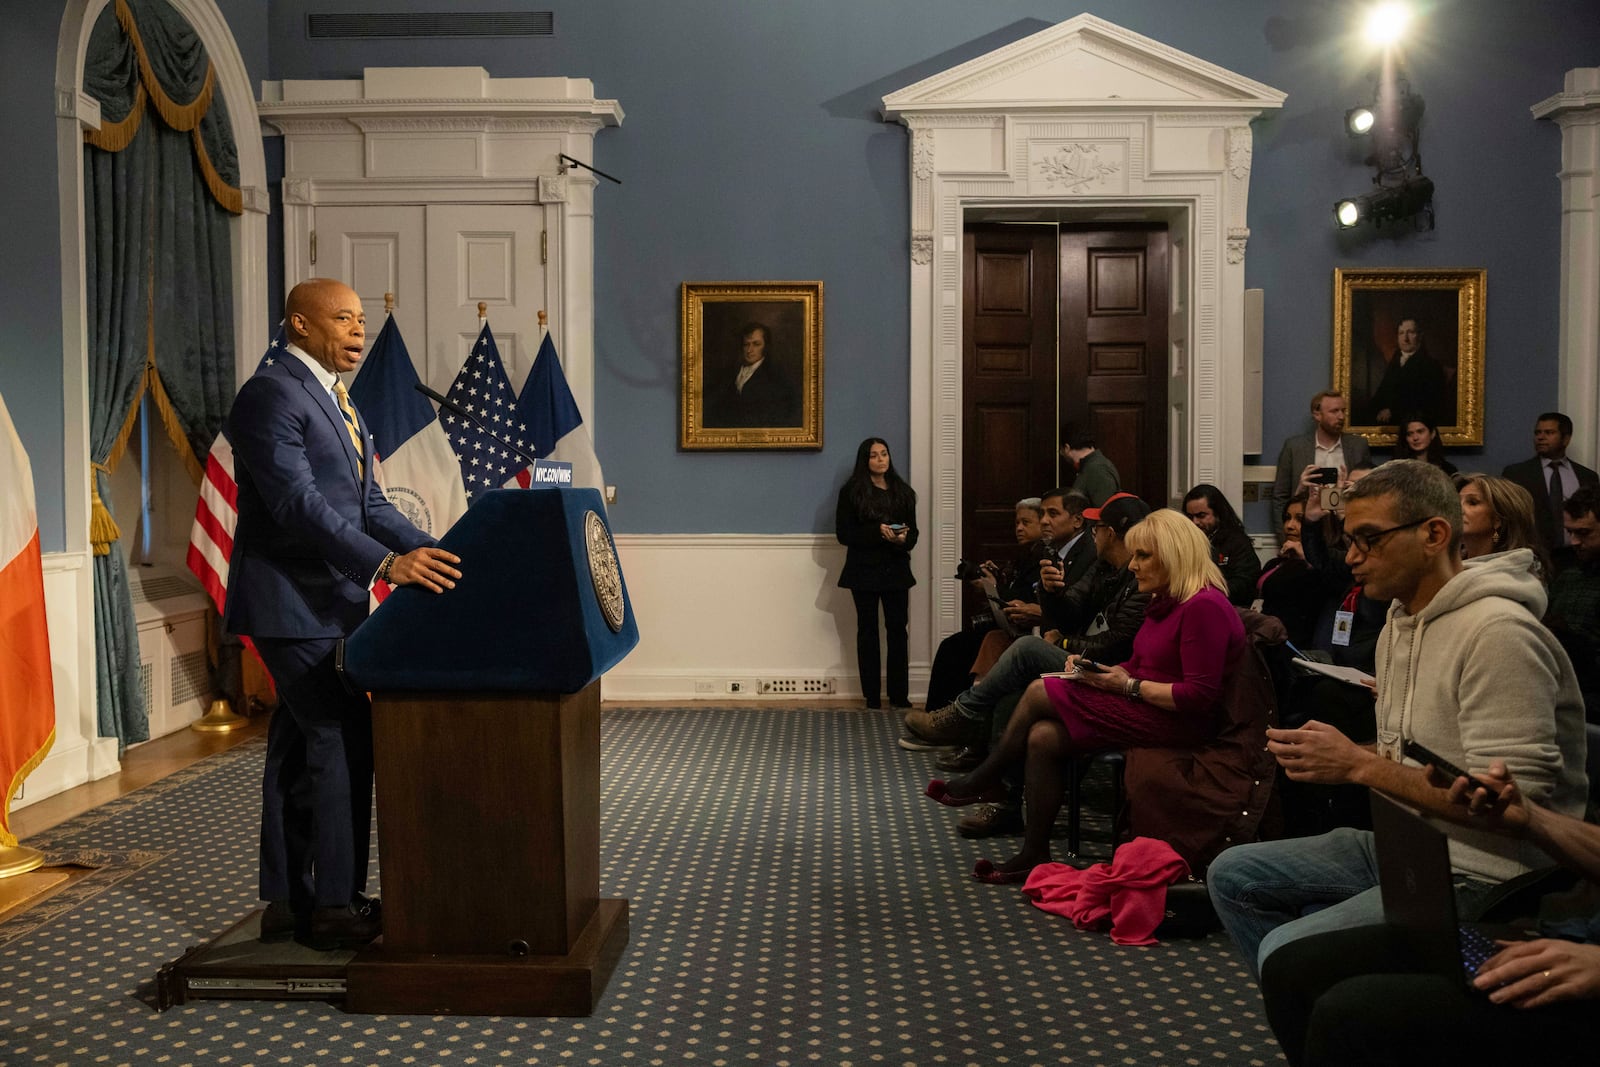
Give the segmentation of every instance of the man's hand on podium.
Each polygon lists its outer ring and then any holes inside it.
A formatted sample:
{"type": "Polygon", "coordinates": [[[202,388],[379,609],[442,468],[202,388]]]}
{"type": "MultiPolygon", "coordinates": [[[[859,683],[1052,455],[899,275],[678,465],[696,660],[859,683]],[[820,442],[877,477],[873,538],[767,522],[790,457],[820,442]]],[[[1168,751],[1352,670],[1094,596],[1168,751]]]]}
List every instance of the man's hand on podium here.
{"type": "Polygon", "coordinates": [[[424,546],[395,558],[388,579],[391,585],[418,584],[436,593],[454,588],[456,580],[462,576],[453,565],[461,563],[459,557],[440,548],[424,546]]]}

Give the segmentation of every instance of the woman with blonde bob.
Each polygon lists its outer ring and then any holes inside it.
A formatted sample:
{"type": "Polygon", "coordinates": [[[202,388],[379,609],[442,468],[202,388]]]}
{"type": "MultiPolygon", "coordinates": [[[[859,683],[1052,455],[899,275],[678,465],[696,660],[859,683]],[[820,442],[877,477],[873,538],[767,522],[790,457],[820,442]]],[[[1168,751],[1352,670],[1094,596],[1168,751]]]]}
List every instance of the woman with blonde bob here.
{"type": "Polygon", "coordinates": [[[1063,760],[1109,748],[1200,745],[1217,731],[1224,680],[1245,648],[1245,634],[1205,535],[1186,516],[1166,508],[1153,513],[1127,531],[1124,541],[1132,554],[1128,566],[1142,591],[1154,595],[1134,642],[1131,659],[1116,665],[1097,664],[1078,656],[1068,656],[1068,676],[1043,678],[1030,685],[988,758],[964,778],[930,781],[926,795],[948,807],[995,801],[1003,793],[1002,774],[1011,765],[1025,761],[1026,826],[1023,849],[999,866],[980,858],[972,874],[982,882],[1023,882],[1035,865],[1050,861],[1050,835],[1063,799],[1063,760]]]}
{"type": "Polygon", "coordinates": [[[1458,480],[1459,493],[1463,514],[1461,545],[1463,557],[1469,559],[1524,548],[1532,549],[1540,578],[1548,582],[1551,572],[1550,561],[1537,530],[1532,496],[1524,487],[1504,478],[1473,472],[1458,480]]]}

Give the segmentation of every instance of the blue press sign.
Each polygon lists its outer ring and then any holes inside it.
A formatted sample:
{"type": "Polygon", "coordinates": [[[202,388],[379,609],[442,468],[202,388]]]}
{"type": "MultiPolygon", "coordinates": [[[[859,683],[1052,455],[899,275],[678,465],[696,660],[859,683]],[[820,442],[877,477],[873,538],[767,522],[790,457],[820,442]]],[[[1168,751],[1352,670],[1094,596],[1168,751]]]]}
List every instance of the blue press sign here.
{"type": "Polygon", "coordinates": [[[573,481],[573,464],[557,461],[537,460],[532,467],[532,485],[537,486],[542,485],[571,486],[573,481]]]}

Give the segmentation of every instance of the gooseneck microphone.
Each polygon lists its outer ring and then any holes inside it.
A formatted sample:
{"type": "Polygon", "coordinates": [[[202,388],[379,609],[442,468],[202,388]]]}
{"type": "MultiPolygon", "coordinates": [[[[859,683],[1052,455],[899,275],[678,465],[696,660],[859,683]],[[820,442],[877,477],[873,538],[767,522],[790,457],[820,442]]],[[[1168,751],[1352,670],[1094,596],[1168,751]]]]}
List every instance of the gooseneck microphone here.
{"type": "Polygon", "coordinates": [[[501,436],[487,426],[474,415],[455,402],[433,390],[421,382],[417,382],[414,386],[415,390],[436,402],[444,409],[474,424],[487,435],[503,445],[527,461],[530,466],[537,462],[538,458],[519,445],[501,436]]]}

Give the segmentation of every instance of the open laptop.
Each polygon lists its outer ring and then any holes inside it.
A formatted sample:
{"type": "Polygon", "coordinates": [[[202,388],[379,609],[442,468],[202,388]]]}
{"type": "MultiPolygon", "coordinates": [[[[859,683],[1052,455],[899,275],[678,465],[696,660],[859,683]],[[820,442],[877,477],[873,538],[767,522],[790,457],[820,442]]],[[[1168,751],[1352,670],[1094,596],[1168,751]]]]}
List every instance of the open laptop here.
{"type": "Polygon", "coordinates": [[[1511,926],[1458,922],[1446,833],[1412,810],[1375,793],[1370,796],[1381,892],[1386,922],[1397,930],[1424,967],[1472,990],[1471,981],[1481,964],[1498,951],[1495,940],[1525,939],[1533,934],[1511,926]]]}

